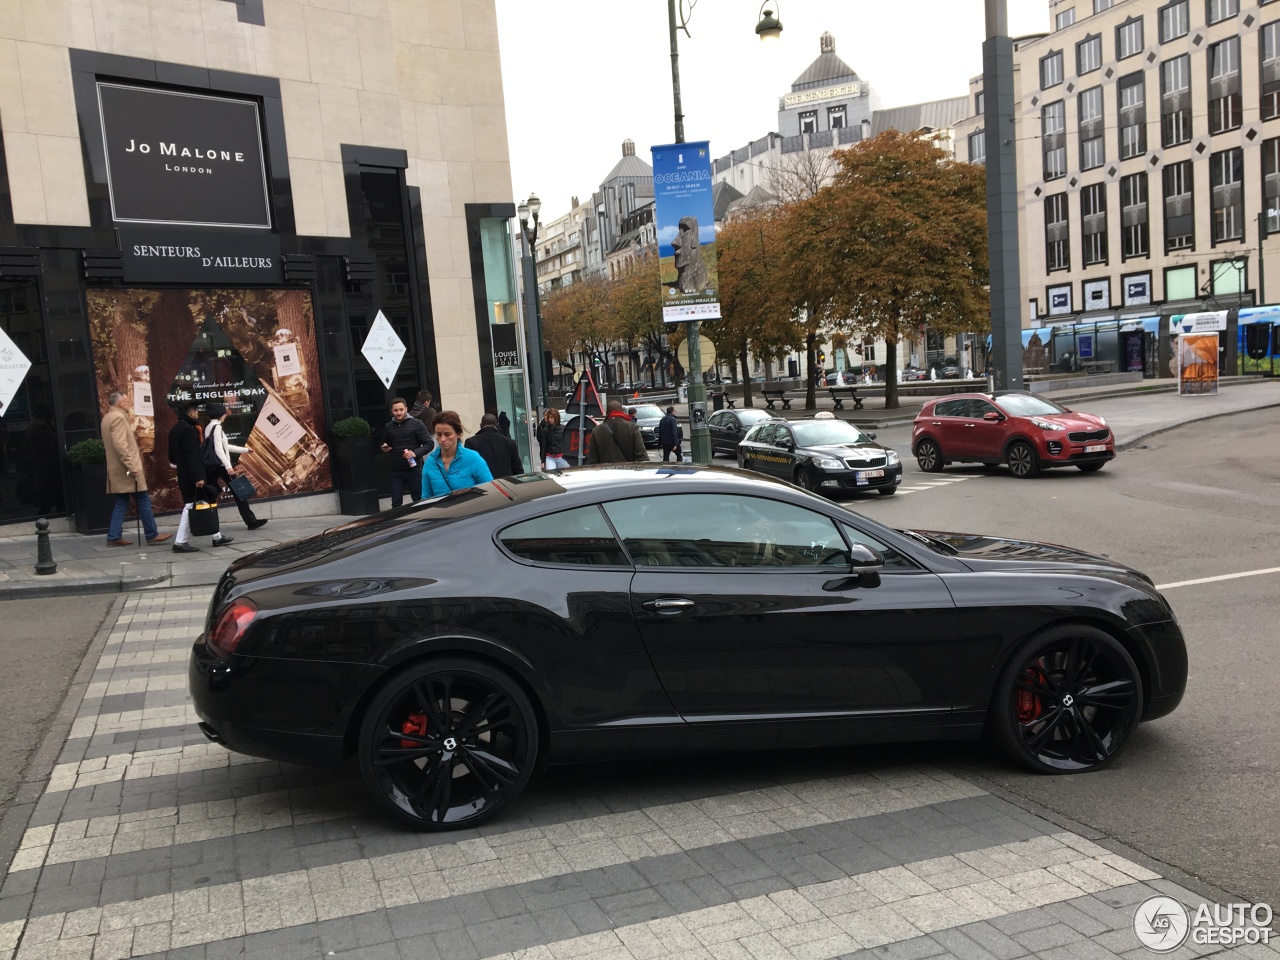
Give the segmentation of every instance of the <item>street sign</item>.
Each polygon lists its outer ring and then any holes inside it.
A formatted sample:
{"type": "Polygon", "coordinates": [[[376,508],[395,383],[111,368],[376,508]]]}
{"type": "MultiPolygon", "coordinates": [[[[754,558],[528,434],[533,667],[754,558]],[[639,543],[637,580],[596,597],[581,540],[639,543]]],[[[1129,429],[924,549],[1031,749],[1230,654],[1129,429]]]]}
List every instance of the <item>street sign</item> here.
{"type": "Polygon", "coordinates": [[[406,352],[405,345],[380,309],[362,347],[362,353],[386,388],[389,389],[406,352]]]}
{"type": "MultiPolygon", "coordinates": [[[[716,352],[713,344],[706,336],[700,336],[699,340],[702,370],[697,372],[704,372],[713,368],[716,361],[716,352]]],[[[677,356],[682,367],[686,370],[690,370],[689,349],[689,340],[682,340],[677,348],[677,356]]]]}

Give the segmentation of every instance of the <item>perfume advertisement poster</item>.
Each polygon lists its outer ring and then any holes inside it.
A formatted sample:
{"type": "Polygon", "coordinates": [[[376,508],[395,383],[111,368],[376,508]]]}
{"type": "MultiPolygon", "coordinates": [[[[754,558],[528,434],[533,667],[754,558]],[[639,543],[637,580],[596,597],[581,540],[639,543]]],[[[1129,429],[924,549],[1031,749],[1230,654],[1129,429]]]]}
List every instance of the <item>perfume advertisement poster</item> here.
{"type": "Polygon", "coordinates": [[[132,399],[134,428],[143,454],[148,489],[156,510],[181,510],[182,501],[167,450],[167,437],[177,418],[177,404],[193,399],[200,404],[202,430],[207,421],[208,403],[226,405],[230,414],[224,422],[229,443],[251,449],[238,457],[238,466],[262,497],[326,491],[332,488],[311,297],[307,291],[247,289],[112,289],[87,291],[93,361],[102,414],[110,391],[119,390],[132,399]]]}

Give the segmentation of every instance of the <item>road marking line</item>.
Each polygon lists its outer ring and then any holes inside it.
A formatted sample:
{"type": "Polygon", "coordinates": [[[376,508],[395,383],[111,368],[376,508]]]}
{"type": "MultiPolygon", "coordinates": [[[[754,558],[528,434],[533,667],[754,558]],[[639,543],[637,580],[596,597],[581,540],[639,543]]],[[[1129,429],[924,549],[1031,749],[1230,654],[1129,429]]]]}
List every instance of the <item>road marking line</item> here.
{"type": "Polygon", "coordinates": [[[1156,585],[1156,589],[1162,591],[1181,587],[1211,583],[1249,577],[1280,573],[1280,567],[1268,568],[1209,577],[1156,585]]]}

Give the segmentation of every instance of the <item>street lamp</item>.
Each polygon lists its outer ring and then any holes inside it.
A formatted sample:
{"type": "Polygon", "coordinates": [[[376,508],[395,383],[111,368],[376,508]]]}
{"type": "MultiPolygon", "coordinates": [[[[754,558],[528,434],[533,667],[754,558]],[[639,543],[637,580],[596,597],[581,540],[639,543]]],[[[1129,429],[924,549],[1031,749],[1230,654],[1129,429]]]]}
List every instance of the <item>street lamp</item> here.
{"type": "Polygon", "coordinates": [[[528,345],[526,351],[529,358],[531,389],[539,410],[545,410],[548,402],[546,384],[541,315],[537,291],[537,282],[534,252],[537,240],[541,203],[536,194],[531,193],[527,201],[521,203],[517,209],[521,231],[522,271],[524,278],[528,345]]]}
{"type": "MultiPolygon", "coordinates": [[[[679,55],[677,30],[683,30],[688,37],[687,23],[692,4],[685,10],[685,0],[679,0],[679,13],[677,17],[677,0],[668,0],[669,30],[673,94],[675,143],[685,143],[678,60],[679,55]]],[[[694,320],[687,323],[686,341],[688,348],[690,382],[687,399],[691,410],[699,403],[705,410],[706,392],[702,377],[700,339],[700,321],[694,320]]],[[[712,448],[709,431],[705,417],[700,420],[690,416],[690,438],[692,458],[695,463],[708,464],[712,462],[712,448]]],[[[762,5],[761,18],[755,30],[762,40],[776,39],[782,31],[782,23],[773,17],[773,10],[765,10],[762,5]]]]}

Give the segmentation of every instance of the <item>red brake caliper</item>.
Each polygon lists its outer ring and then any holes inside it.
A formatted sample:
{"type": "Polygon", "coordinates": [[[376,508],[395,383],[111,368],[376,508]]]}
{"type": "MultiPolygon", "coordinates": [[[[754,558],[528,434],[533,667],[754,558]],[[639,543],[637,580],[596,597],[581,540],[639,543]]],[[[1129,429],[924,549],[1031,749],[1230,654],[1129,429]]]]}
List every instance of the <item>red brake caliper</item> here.
{"type": "MultiPolygon", "coordinates": [[[[419,714],[412,714],[402,723],[401,732],[404,734],[424,737],[427,730],[427,719],[425,715],[419,714]]],[[[408,749],[421,745],[413,741],[401,740],[400,743],[402,747],[408,749]]]]}
{"type": "MultiPolygon", "coordinates": [[[[1023,724],[1031,723],[1040,717],[1043,709],[1040,697],[1031,691],[1019,689],[1015,698],[1015,710],[1018,721],[1023,724]]],[[[1024,673],[1024,678],[1030,682],[1042,685],[1047,685],[1047,678],[1038,670],[1028,667],[1024,673]]]]}

